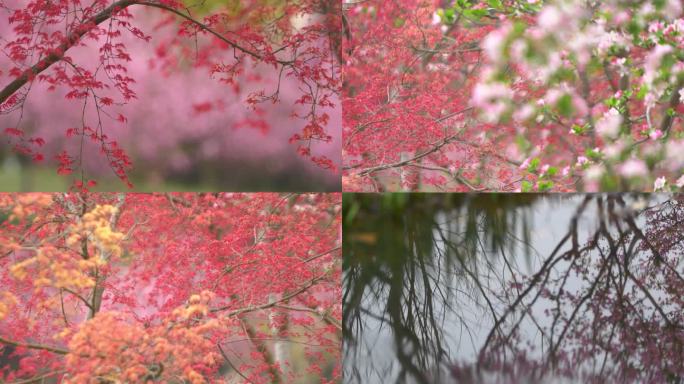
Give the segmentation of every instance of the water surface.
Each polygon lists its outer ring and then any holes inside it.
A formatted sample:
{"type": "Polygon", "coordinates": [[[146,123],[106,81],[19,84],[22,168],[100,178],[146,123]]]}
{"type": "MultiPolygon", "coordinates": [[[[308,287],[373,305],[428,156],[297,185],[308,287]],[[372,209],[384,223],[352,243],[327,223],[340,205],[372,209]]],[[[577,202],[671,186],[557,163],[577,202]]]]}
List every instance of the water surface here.
{"type": "Polygon", "coordinates": [[[564,382],[680,382],[684,376],[684,266],[679,257],[683,249],[684,197],[656,195],[467,195],[388,194],[384,195],[345,195],[344,242],[344,380],[349,383],[564,382]]]}

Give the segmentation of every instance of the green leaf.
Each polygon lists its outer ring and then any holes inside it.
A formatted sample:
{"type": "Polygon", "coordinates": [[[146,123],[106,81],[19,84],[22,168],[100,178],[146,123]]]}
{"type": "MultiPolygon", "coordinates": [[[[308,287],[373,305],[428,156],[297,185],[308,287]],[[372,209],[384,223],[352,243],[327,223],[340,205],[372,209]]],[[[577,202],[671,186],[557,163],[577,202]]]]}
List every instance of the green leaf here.
{"type": "Polygon", "coordinates": [[[478,20],[487,15],[488,15],[488,11],[484,9],[467,9],[463,10],[463,15],[467,18],[471,19],[478,20]]]}
{"type": "Polygon", "coordinates": [[[488,0],[487,3],[489,6],[489,7],[499,10],[503,8],[503,5],[501,1],[499,0],[488,0]]]}
{"type": "Polygon", "coordinates": [[[521,192],[529,192],[532,190],[533,186],[534,185],[530,182],[526,180],[523,180],[521,184],[521,192]]]}
{"type": "Polygon", "coordinates": [[[586,156],[590,159],[595,160],[597,160],[601,158],[601,153],[591,148],[587,148],[585,152],[586,156]]]}
{"type": "Polygon", "coordinates": [[[558,100],[557,105],[559,112],[562,116],[567,117],[571,116],[573,112],[572,97],[571,95],[567,94],[565,94],[558,100]]]}
{"type": "Polygon", "coordinates": [[[648,92],[648,87],[644,85],[642,85],[639,90],[636,96],[638,100],[643,100],[648,92]]]}
{"type": "Polygon", "coordinates": [[[554,185],[553,181],[547,180],[543,180],[538,182],[538,191],[543,192],[543,191],[547,191],[552,189],[554,185]]]}
{"type": "Polygon", "coordinates": [[[549,177],[555,176],[558,172],[558,168],[556,167],[549,167],[546,172],[545,175],[549,177]]]}
{"type": "Polygon", "coordinates": [[[515,139],[517,145],[520,151],[524,153],[528,151],[532,146],[532,144],[528,141],[526,137],[522,135],[517,135],[515,139]]]}
{"type": "Polygon", "coordinates": [[[534,158],[530,163],[527,169],[528,171],[528,172],[532,173],[536,171],[538,168],[541,162],[542,161],[538,158],[534,158]]]}
{"type": "Polygon", "coordinates": [[[579,135],[580,135],[584,134],[585,130],[585,128],[586,127],[575,124],[573,124],[573,126],[571,128],[574,134],[579,135]]]}

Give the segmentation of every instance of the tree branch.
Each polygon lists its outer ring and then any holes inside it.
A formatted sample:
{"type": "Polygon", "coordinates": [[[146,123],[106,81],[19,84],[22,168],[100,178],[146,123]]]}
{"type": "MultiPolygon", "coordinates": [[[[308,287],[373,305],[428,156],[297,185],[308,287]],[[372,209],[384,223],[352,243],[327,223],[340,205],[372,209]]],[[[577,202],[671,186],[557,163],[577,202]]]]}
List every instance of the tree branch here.
{"type": "MultiPolygon", "coordinates": [[[[263,60],[264,57],[255,52],[241,46],[235,42],[231,41],[201,22],[169,6],[150,1],[126,0],[119,0],[114,3],[87,21],[82,23],[81,26],[92,24],[92,28],[77,28],[78,32],[72,32],[67,36],[66,41],[61,44],[49,55],[32,66],[0,91],[0,105],[4,104],[9,98],[36,76],[41,73],[54,64],[64,59],[65,53],[71,48],[76,45],[83,36],[91,31],[100,24],[113,17],[114,14],[133,5],[141,5],[161,9],[174,14],[188,21],[214,36],[234,48],[259,60],[263,60]]],[[[292,60],[288,61],[275,59],[275,61],[282,65],[291,65],[294,61],[292,60]]]]}
{"type": "Polygon", "coordinates": [[[68,35],[66,41],[59,46],[55,51],[34,65],[0,91],[0,105],[4,103],[7,99],[32,79],[55,63],[62,60],[67,50],[71,48],[87,33],[103,22],[111,18],[114,13],[128,7],[137,2],[134,0],[121,0],[114,3],[92,18],[88,22],[84,22],[82,25],[92,23],[94,27],[87,29],[81,29],[77,32],[73,32],[68,35]]]}
{"type": "Polygon", "coordinates": [[[224,359],[233,370],[248,383],[253,384],[253,382],[238,369],[230,360],[219,343],[217,343],[217,346],[220,352],[220,353],[224,359]]]}
{"type": "MultiPolygon", "coordinates": [[[[249,306],[234,310],[228,313],[227,316],[231,317],[240,315],[249,312],[266,309],[276,306],[280,303],[285,302],[297,296],[306,291],[329,274],[326,272],[310,280],[303,286],[298,289],[297,290],[285,295],[279,299],[271,302],[259,305],[249,306]]],[[[209,312],[215,313],[229,309],[228,305],[223,307],[213,309],[209,312]]]]}
{"type": "Polygon", "coordinates": [[[30,349],[43,350],[54,353],[59,354],[65,355],[71,353],[68,350],[56,347],[38,344],[26,343],[21,343],[13,341],[0,337],[0,343],[7,345],[11,345],[17,347],[21,347],[30,349]]]}
{"type": "Polygon", "coordinates": [[[329,254],[333,252],[341,249],[341,246],[337,246],[324,252],[310,257],[302,261],[305,263],[311,262],[312,261],[329,254]]]}
{"type": "Polygon", "coordinates": [[[6,384],[20,384],[39,383],[37,382],[43,383],[45,378],[46,379],[50,377],[60,375],[67,372],[61,369],[60,371],[56,371],[47,373],[40,376],[35,377],[28,379],[21,380],[12,382],[6,384]]]}

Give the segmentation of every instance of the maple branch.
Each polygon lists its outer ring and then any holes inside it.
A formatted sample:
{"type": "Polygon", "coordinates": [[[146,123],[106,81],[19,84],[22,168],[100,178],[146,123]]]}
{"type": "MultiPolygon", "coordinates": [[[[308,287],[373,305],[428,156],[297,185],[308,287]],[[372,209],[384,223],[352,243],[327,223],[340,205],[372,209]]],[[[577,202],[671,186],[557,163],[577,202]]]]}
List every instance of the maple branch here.
{"type": "Polygon", "coordinates": [[[0,91],[0,106],[11,96],[33,78],[48,68],[55,63],[62,60],[67,50],[73,47],[80,39],[84,35],[89,32],[98,25],[112,17],[114,13],[136,3],[136,0],[121,0],[114,3],[92,18],[88,22],[84,22],[82,25],[90,23],[94,24],[93,28],[83,29],[78,32],[72,32],[67,36],[66,41],[61,44],[50,54],[42,60],[35,64],[0,91]]]}
{"type": "Polygon", "coordinates": [[[410,164],[440,150],[441,148],[450,143],[462,133],[458,133],[453,135],[445,138],[438,142],[430,145],[432,148],[421,153],[411,158],[393,163],[376,166],[364,169],[357,173],[358,176],[364,176],[383,170],[400,167],[410,164]]]}
{"type": "Polygon", "coordinates": [[[421,169],[441,172],[446,174],[453,179],[467,187],[470,190],[476,192],[481,192],[486,190],[486,188],[482,187],[479,188],[472,184],[468,181],[462,176],[458,173],[453,173],[449,170],[443,167],[433,166],[427,166],[419,164],[410,164],[409,166],[421,169]]]}
{"type": "MultiPolygon", "coordinates": [[[[363,169],[356,174],[359,176],[365,176],[378,171],[404,166],[421,159],[439,150],[444,146],[448,144],[459,136],[460,132],[429,145],[429,146],[433,147],[411,158],[393,163],[380,165],[363,169]]],[[[435,123],[440,123],[457,115],[462,114],[471,110],[475,107],[468,107],[461,110],[450,113],[434,120],[435,123]]],[[[342,169],[347,170],[352,169],[355,167],[345,167],[342,169]]]]}
{"type": "Polygon", "coordinates": [[[60,370],[58,371],[50,372],[33,378],[16,381],[7,384],[23,384],[36,383],[38,382],[42,383],[44,379],[62,374],[67,372],[64,370],[60,370]]]}
{"type": "Polygon", "coordinates": [[[285,305],[276,305],[276,307],[282,309],[291,311],[306,312],[314,314],[318,316],[325,322],[334,326],[340,331],[342,331],[342,326],[340,322],[336,319],[325,312],[322,313],[315,309],[306,307],[297,307],[285,305]]]}
{"type": "Polygon", "coordinates": [[[322,253],[315,255],[307,259],[303,260],[304,263],[307,263],[312,261],[329,254],[333,252],[341,249],[341,246],[336,246],[338,247],[335,247],[322,253]]]}
{"type": "Polygon", "coordinates": [[[71,290],[67,288],[62,288],[62,291],[64,291],[71,294],[82,301],[88,308],[92,310],[94,308],[93,307],[89,301],[81,295],[76,292],[71,290]]]}
{"type": "MultiPolygon", "coordinates": [[[[295,291],[285,295],[279,299],[264,304],[245,307],[231,311],[226,315],[229,317],[237,316],[246,313],[270,308],[287,301],[297,296],[306,291],[329,274],[326,272],[308,281],[306,284],[295,291]]],[[[211,314],[229,309],[228,305],[210,310],[211,314]]]]}
{"type": "Polygon", "coordinates": [[[39,344],[25,343],[21,343],[13,341],[0,337],[0,343],[17,347],[27,348],[30,349],[43,350],[54,353],[59,354],[65,355],[70,353],[70,351],[61,348],[44,345],[39,344]]]}
{"type": "MultiPolygon", "coordinates": [[[[79,28],[77,32],[71,32],[63,43],[58,46],[54,51],[28,69],[20,76],[15,79],[6,86],[0,92],[0,105],[4,104],[11,96],[35,77],[54,64],[64,59],[65,53],[71,48],[77,44],[83,36],[93,30],[96,26],[113,17],[115,13],[134,5],[141,5],[161,9],[172,13],[181,17],[216,37],[227,44],[234,48],[259,60],[263,60],[264,57],[226,38],[205,24],[169,6],[154,2],[149,1],[127,0],[119,0],[114,3],[87,21],[82,23],[81,26],[92,24],[92,28],[79,28]]],[[[285,66],[294,64],[293,60],[288,61],[275,59],[276,62],[285,66]]]]}
{"type": "Polygon", "coordinates": [[[253,384],[253,382],[238,369],[230,360],[219,343],[217,343],[217,346],[220,352],[220,353],[224,359],[237,374],[241,377],[247,382],[251,384],[253,384]]]}
{"type": "MultiPolygon", "coordinates": [[[[236,43],[228,39],[201,22],[169,6],[155,2],[145,1],[138,1],[135,3],[142,5],[165,10],[185,19],[205,31],[213,35],[222,41],[234,48],[259,60],[263,60],[264,57],[255,52],[243,47],[236,43]]],[[[294,60],[287,61],[275,59],[276,62],[285,66],[293,64],[294,60]]]]}

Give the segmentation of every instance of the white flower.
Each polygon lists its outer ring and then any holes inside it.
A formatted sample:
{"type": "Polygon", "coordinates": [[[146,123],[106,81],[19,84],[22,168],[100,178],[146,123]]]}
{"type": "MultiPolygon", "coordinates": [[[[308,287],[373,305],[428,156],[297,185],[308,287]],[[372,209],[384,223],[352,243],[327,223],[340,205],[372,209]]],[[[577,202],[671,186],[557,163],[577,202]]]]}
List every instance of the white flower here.
{"type": "Polygon", "coordinates": [[[684,187],[684,175],[683,175],[678,178],[676,182],[677,187],[681,188],[684,187]]]}
{"type": "Polygon", "coordinates": [[[660,177],[656,179],[654,183],[654,191],[658,191],[664,188],[665,185],[667,181],[666,181],[665,177],[660,177]]]}
{"type": "Polygon", "coordinates": [[[598,180],[602,177],[604,173],[604,169],[602,165],[591,165],[585,172],[585,179],[589,181],[594,181],[598,180]]]}
{"type": "Polygon", "coordinates": [[[622,123],[622,117],[617,110],[612,108],[607,112],[606,112],[596,124],[596,130],[601,136],[606,137],[615,137],[618,135],[621,123],[622,123]]]}
{"type": "Polygon", "coordinates": [[[482,47],[487,56],[492,62],[497,63],[501,61],[502,57],[503,49],[506,37],[510,33],[511,29],[511,25],[505,25],[500,28],[491,32],[486,36],[482,42],[482,47]]]}
{"type": "Polygon", "coordinates": [[[623,141],[619,140],[615,141],[615,142],[605,146],[603,150],[603,152],[607,158],[618,158],[622,153],[624,149],[625,145],[623,141]]]}
{"type": "Polygon", "coordinates": [[[558,26],[559,27],[563,20],[563,16],[561,12],[557,7],[553,6],[545,6],[538,16],[538,25],[546,32],[554,32],[558,26]]]}
{"type": "Polygon", "coordinates": [[[441,19],[440,15],[436,12],[435,11],[432,15],[432,25],[436,25],[441,23],[441,19]]]}

